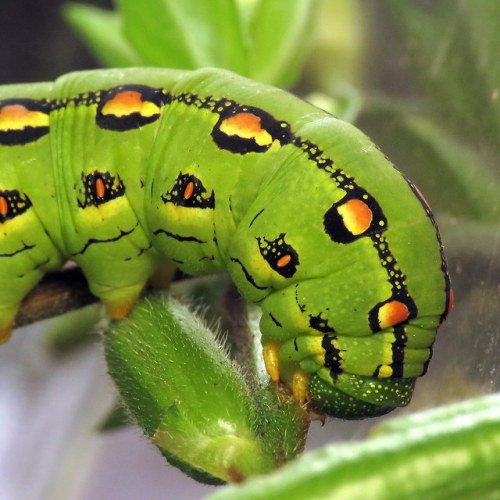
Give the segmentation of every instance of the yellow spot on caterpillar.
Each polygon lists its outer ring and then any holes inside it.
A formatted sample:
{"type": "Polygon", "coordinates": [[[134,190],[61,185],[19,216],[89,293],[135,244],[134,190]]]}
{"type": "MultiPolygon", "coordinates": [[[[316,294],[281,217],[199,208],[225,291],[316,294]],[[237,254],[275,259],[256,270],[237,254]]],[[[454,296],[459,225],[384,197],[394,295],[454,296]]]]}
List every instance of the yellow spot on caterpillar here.
{"type": "Polygon", "coordinates": [[[379,378],[387,378],[391,377],[393,373],[393,370],[390,366],[386,365],[382,365],[379,370],[378,375],[379,378]]]}
{"type": "Polygon", "coordinates": [[[284,267],[288,264],[289,264],[292,259],[290,255],[285,255],[279,259],[277,263],[277,267],[284,267]]]}
{"type": "Polygon", "coordinates": [[[269,375],[274,383],[278,383],[280,378],[279,353],[282,343],[278,341],[270,341],[263,346],[263,354],[266,370],[269,375]]]}
{"type": "Polygon", "coordinates": [[[261,118],[251,113],[239,113],[223,121],[220,126],[220,131],[229,136],[237,136],[246,139],[254,139],[259,146],[266,146],[271,145],[273,141],[272,137],[261,125],[261,118]]]}
{"type": "Polygon", "coordinates": [[[403,303],[395,300],[385,304],[379,309],[378,316],[378,320],[381,330],[391,326],[402,322],[406,320],[409,316],[409,312],[408,307],[403,303]]]}
{"type": "Polygon", "coordinates": [[[106,115],[110,114],[119,117],[123,117],[134,113],[138,113],[142,116],[149,117],[160,113],[160,108],[155,104],[149,101],[142,101],[142,93],[135,91],[124,91],[116,94],[115,96],[105,103],[102,109],[102,114],[106,115]]]}
{"type": "Polygon", "coordinates": [[[4,131],[13,130],[22,130],[27,127],[47,127],[49,124],[49,118],[48,114],[38,111],[31,111],[24,106],[19,104],[15,104],[11,105],[7,105],[0,109],[0,130],[4,131]]]}
{"type": "Polygon", "coordinates": [[[373,213],[366,203],[358,199],[352,199],[338,207],[338,213],[342,216],[344,224],[348,231],[355,235],[361,234],[369,228],[373,218],[373,213]]]}
{"type": "Polygon", "coordinates": [[[186,185],[183,196],[184,200],[186,200],[190,199],[194,191],[194,183],[192,182],[190,182],[186,185]]]}

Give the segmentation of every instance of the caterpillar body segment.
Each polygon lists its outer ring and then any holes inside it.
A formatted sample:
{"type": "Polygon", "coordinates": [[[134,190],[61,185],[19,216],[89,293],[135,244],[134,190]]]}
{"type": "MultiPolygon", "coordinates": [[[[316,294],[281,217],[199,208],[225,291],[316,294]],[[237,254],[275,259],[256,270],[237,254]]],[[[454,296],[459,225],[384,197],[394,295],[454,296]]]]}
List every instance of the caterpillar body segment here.
{"type": "Polygon", "coordinates": [[[219,70],[178,71],[144,68],[70,73],[52,83],[0,88],[0,285],[0,330],[6,339],[19,303],[45,272],[59,267],[68,258],[81,265],[93,293],[100,297],[113,317],[123,317],[133,305],[145,283],[162,269],[167,278],[173,264],[192,275],[227,270],[245,298],[261,305],[264,355],[270,376],[289,385],[300,402],[311,400],[319,410],[350,419],[381,414],[409,402],[415,379],[426,371],[435,334],[450,308],[450,287],[438,231],[428,205],[413,184],[403,177],[361,132],[290,94],[219,70]]]}

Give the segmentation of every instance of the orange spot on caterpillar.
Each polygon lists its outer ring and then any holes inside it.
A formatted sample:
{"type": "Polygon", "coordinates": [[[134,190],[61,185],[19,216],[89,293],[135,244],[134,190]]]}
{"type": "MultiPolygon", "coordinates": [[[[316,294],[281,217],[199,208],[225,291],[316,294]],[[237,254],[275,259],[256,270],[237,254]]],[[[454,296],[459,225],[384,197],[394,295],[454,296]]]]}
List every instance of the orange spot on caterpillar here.
{"type": "Polygon", "coordinates": [[[31,111],[21,104],[14,104],[10,105],[7,105],[0,109],[0,130],[4,131],[11,130],[21,130],[28,126],[35,127],[45,127],[49,125],[49,116],[45,113],[38,111],[31,111]]]}
{"type": "Polygon", "coordinates": [[[5,216],[7,215],[9,210],[9,206],[7,201],[5,197],[1,196],[0,197],[0,215],[5,216]]]}
{"type": "Polygon", "coordinates": [[[288,264],[289,264],[292,259],[293,258],[289,255],[285,255],[279,259],[277,263],[277,266],[280,267],[284,267],[288,264]]]}
{"type": "Polygon", "coordinates": [[[184,200],[186,200],[190,199],[194,191],[194,183],[192,182],[190,182],[186,185],[183,196],[184,200]]]}
{"type": "Polygon", "coordinates": [[[379,309],[378,316],[378,320],[381,330],[391,326],[395,325],[404,321],[409,317],[410,313],[408,307],[404,303],[394,300],[385,304],[379,309]]]}
{"type": "Polygon", "coordinates": [[[142,93],[135,91],[124,91],[118,93],[112,98],[106,102],[102,109],[102,113],[105,115],[111,114],[118,117],[121,117],[129,115],[133,113],[138,113],[143,116],[149,117],[159,113],[160,109],[157,105],[149,101],[142,101],[142,93]]]}
{"type": "Polygon", "coordinates": [[[105,196],[106,192],[106,187],[103,180],[99,177],[97,177],[95,181],[95,192],[97,196],[97,197],[102,198],[105,196]]]}
{"type": "Polygon", "coordinates": [[[348,231],[354,235],[358,235],[363,233],[370,227],[373,217],[373,213],[366,203],[358,199],[352,199],[339,206],[337,210],[342,217],[344,224],[348,231]]]}
{"type": "Polygon", "coordinates": [[[224,120],[220,127],[220,131],[227,135],[240,137],[246,139],[254,139],[257,144],[261,146],[264,146],[272,144],[273,140],[271,135],[261,126],[261,118],[251,113],[239,113],[224,120]]]}

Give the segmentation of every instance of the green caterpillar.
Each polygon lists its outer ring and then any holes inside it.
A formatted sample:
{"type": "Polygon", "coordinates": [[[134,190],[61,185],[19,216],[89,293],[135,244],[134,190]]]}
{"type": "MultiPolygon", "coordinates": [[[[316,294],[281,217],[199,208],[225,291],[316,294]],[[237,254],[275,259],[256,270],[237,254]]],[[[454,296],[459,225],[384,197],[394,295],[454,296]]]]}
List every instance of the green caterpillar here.
{"type": "Polygon", "coordinates": [[[287,93],[220,70],[182,71],[144,68],[70,73],[52,83],[0,86],[0,332],[5,342],[21,300],[46,272],[57,269],[69,258],[82,267],[92,292],[102,300],[112,318],[126,316],[149,278],[167,274],[174,264],[191,275],[228,271],[244,297],[262,306],[261,327],[266,367],[273,380],[286,383],[300,402],[310,401],[321,411],[344,419],[380,415],[409,402],[416,378],[426,372],[436,331],[451,308],[451,290],[439,234],[430,209],[416,187],[389,163],[358,129],[287,93]]]}

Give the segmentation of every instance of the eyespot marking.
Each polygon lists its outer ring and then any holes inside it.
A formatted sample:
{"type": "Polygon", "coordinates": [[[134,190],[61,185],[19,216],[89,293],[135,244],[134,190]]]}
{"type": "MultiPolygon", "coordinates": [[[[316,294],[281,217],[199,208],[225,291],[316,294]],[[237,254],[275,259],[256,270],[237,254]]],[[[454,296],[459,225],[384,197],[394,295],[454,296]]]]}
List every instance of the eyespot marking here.
{"type": "Polygon", "coordinates": [[[417,315],[417,308],[412,298],[407,296],[405,297],[392,297],[376,305],[369,313],[369,321],[371,329],[375,332],[394,326],[403,324],[416,317],[417,315]]]}
{"type": "Polygon", "coordinates": [[[299,264],[299,258],[297,253],[292,246],[285,242],[285,233],[281,233],[275,240],[268,240],[264,237],[256,237],[260,252],[262,256],[274,271],[286,278],[290,278],[294,275],[299,264]]]}
{"type": "Polygon", "coordinates": [[[0,224],[19,216],[26,212],[32,205],[31,201],[27,195],[21,193],[17,190],[0,190],[0,224]]]}
{"type": "Polygon", "coordinates": [[[81,208],[86,208],[90,206],[98,206],[120,197],[124,195],[126,190],[124,183],[118,175],[115,177],[108,172],[101,172],[97,170],[86,175],[82,173],[81,176],[84,189],[79,191],[83,194],[84,200],[85,201],[77,200],[78,206],[81,208]]]}
{"type": "Polygon", "coordinates": [[[342,199],[332,205],[327,211],[324,216],[324,225],[325,231],[334,242],[346,244],[355,241],[360,238],[385,231],[387,228],[387,221],[379,205],[373,197],[362,188],[357,186],[348,192],[342,199]]]}
{"type": "Polygon", "coordinates": [[[15,98],[0,101],[0,145],[10,146],[21,145],[36,141],[49,132],[49,121],[50,103],[45,100],[39,100],[23,98],[15,98]]]}
{"type": "Polygon", "coordinates": [[[278,121],[271,115],[261,109],[249,106],[233,105],[221,112],[220,117],[211,134],[214,141],[220,149],[243,155],[250,152],[259,153],[265,152],[270,148],[274,141],[278,141],[282,145],[286,144],[290,141],[292,136],[289,125],[285,122],[278,121]]]}
{"type": "Polygon", "coordinates": [[[111,88],[103,93],[97,108],[96,117],[96,123],[100,128],[115,131],[125,131],[139,128],[155,121],[160,117],[162,106],[169,100],[162,90],[143,85],[137,85],[131,84],[111,88]]]}
{"type": "Polygon", "coordinates": [[[213,189],[208,197],[207,194],[207,190],[200,179],[191,174],[184,174],[180,171],[171,190],[160,197],[164,203],[171,203],[177,206],[192,208],[209,209],[215,209],[215,194],[213,189]]]}

